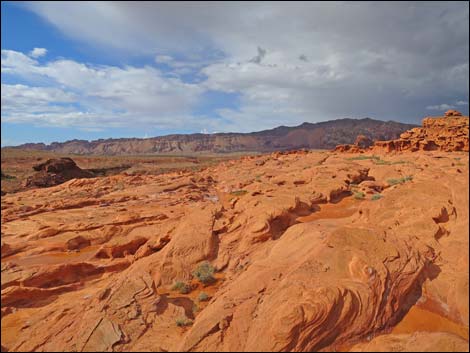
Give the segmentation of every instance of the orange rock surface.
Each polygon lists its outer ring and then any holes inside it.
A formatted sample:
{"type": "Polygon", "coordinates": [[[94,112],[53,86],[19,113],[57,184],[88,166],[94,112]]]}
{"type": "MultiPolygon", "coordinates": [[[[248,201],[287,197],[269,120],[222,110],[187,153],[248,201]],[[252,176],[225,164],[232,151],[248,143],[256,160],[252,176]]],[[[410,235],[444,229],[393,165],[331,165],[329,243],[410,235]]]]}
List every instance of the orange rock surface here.
{"type": "Polygon", "coordinates": [[[469,117],[465,117],[460,113],[456,111],[447,111],[444,117],[428,117],[423,119],[421,128],[414,128],[401,134],[399,139],[387,141],[376,141],[372,149],[375,151],[384,151],[388,152],[395,151],[409,151],[413,152],[421,150],[426,151],[435,150],[450,151],[469,151],[469,117]]]}
{"type": "Polygon", "coordinates": [[[15,351],[328,351],[344,348],[365,349],[394,345],[398,340],[404,348],[426,349],[422,342],[435,342],[451,350],[460,350],[468,340],[468,153],[436,151],[382,155],[380,160],[364,153],[358,158],[351,154],[301,151],[246,157],[193,173],[173,173],[155,176],[118,176],[71,180],[60,185],[2,196],[2,302],[2,350],[15,351]],[[444,319],[442,324],[415,335],[413,324],[406,324],[410,332],[396,334],[392,332],[416,306],[444,319]],[[213,266],[215,282],[204,284],[196,280],[193,270],[205,260],[213,266]],[[449,321],[467,333],[467,338],[449,331],[449,321]],[[173,286],[178,281],[187,283],[188,291],[176,291],[173,286]],[[203,291],[209,300],[199,300],[203,291]]]}
{"type": "Polygon", "coordinates": [[[355,144],[345,144],[337,145],[334,152],[363,153],[367,151],[382,152],[411,151],[409,152],[438,150],[451,152],[454,151],[469,151],[469,117],[462,116],[460,112],[453,110],[448,110],[443,117],[425,117],[422,122],[422,127],[413,128],[401,134],[399,139],[383,141],[376,141],[372,144],[368,138],[362,135],[357,136],[355,144]]]}

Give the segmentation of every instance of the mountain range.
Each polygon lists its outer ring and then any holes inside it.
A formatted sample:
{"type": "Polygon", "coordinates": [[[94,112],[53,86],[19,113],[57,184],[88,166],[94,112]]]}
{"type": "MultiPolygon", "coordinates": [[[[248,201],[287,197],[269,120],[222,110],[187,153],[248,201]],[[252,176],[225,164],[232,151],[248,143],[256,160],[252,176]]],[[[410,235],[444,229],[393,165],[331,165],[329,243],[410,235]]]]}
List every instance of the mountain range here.
{"type": "Polygon", "coordinates": [[[64,142],[54,142],[48,145],[41,143],[29,143],[13,147],[17,148],[51,151],[60,153],[108,155],[155,154],[215,153],[244,152],[268,152],[277,150],[308,149],[331,149],[340,144],[352,144],[358,135],[363,135],[373,140],[389,140],[398,138],[400,133],[417,126],[412,124],[408,124],[391,121],[382,121],[369,118],[357,119],[345,118],[316,123],[304,123],[295,127],[280,126],[272,129],[249,133],[177,134],[148,138],[129,138],[88,140],[72,140],[64,142]]]}

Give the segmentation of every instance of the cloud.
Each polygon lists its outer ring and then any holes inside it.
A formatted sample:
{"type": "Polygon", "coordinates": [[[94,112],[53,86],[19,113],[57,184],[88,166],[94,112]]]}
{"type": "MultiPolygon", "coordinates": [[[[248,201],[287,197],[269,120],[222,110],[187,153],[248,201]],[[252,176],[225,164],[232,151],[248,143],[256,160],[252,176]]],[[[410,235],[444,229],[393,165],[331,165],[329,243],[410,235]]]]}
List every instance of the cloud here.
{"type": "Polygon", "coordinates": [[[468,105],[468,102],[460,100],[461,101],[456,101],[455,104],[445,104],[447,103],[435,105],[430,105],[425,108],[428,110],[432,110],[445,111],[451,109],[457,109],[456,105],[457,106],[463,107],[468,105]]]}
{"type": "MultiPolygon", "coordinates": [[[[98,67],[70,60],[56,60],[41,64],[24,54],[10,51],[2,52],[2,73],[22,75],[32,81],[31,86],[49,84],[75,94],[83,112],[89,112],[89,121],[123,123],[128,119],[137,124],[165,124],[220,131],[244,131],[345,117],[364,117],[419,122],[426,110],[444,110],[437,102],[468,101],[469,53],[469,6],[467,2],[387,2],[383,3],[341,2],[284,3],[264,2],[241,3],[161,2],[92,2],[85,4],[58,2],[29,2],[25,6],[59,29],[66,36],[109,52],[120,51],[132,56],[148,57],[152,63],[165,64],[165,73],[151,65],[142,67],[98,67]],[[239,98],[236,105],[219,106],[201,116],[193,112],[207,90],[232,93],[239,98]]],[[[459,109],[468,110],[468,104],[447,103],[447,107],[459,105],[459,109]]]]}
{"type": "Polygon", "coordinates": [[[438,104],[440,105],[435,105],[427,106],[426,109],[430,110],[434,110],[445,111],[451,109],[455,109],[455,107],[454,105],[444,104],[438,104]]]}
{"type": "Polygon", "coordinates": [[[34,58],[36,58],[44,56],[47,54],[47,49],[43,48],[35,48],[30,52],[30,56],[34,58]]]}
{"type": "Polygon", "coordinates": [[[173,58],[171,56],[165,55],[157,55],[155,59],[155,62],[160,63],[169,63],[173,61],[173,58]]]}
{"type": "Polygon", "coordinates": [[[18,84],[14,85],[2,84],[2,121],[15,122],[31,122],[44,125],[65,126],[75,126],[89,129],[101,126],[135,126],[135,124],[151,125],[155,127],[183,126],[191,124],[190,114],[192,106],[198,102],[198,97],[203,93],[203,89],[193,84],[183,82],[177,78],[165,77],[158,69],[149,66],[139,67],[128,66],[123,68],[112,66],[94,66],[64,59],[47,62],[42,64],[30,59],[22,53],[9,50],[2,50],[2,74],[32,82],[28,85],[18,84]],[[46,87],[34,86],[35,82],[47,83],[46,87]]]}
{"type": "Polygon", "coordinates": [[[260,64],[263,59],[266,55],[266,50],[258,46],[257,48],[258,54],[259,55],[257,55],[248,61],[252,63],[260,64]]]}

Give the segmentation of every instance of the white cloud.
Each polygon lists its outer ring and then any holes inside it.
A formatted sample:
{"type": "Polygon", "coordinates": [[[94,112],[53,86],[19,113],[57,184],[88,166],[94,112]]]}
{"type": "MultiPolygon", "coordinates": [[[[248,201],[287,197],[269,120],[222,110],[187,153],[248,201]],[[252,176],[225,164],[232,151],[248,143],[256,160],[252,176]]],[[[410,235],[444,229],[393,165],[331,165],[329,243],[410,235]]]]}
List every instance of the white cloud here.
{"type": "Polygon", "coordinates": [[[49,87],[36,87],[32,85],[2,85],[2,120],[12,122],[28,122],[64,126],[76,126],[84,128],[95,128],[99,126],[134,126],[138,124],[151,125],[155,127],[184,127],[194,125],[190,116],[192,108],[198,101],[198,97],[203,93],[203,89],[197,85],[183,82],[177,78],[166,77],[154,67],[146,66],[140,68],[129,66],[122,68],[111,66],[95,67],[70,60],[58,60],[40,64],[21,53],[2,49],[2,73],[34,82],[47,82],[49,87]],[[70,103],[65,105],[59,103],[70,103]]]}
{"type": "Polygon", "coordinates": [[[157,55],[155,59],[156,62],[159,63],[169,63],[174,60],[173,59],[171,56],[165,55],[157,55]]]}
{"type": "Polygon", "coordinates": [[[1,73],[11,73],[24,75],[33,73],[38,62],[32,59],[23,53],[11,50],[7,50],[1,49],[1,73]]]}
{"type": "Polygon", "coordinates": [[[469,104],[468,103],[467,101],[458,101],[457,100],[456,105],[460,106],[464,106],[469,104]]]}
{"type": "Polygon", "coordinates": [[[451,109],[455,109],[455,106],[447,104],[438,104],[440,105],[435,105],[427,106],[426,109],[430,110],[434,110],[445,111],[451,109]]]}
{"type": "Polygon", "coordinates": [[[44,56],[47,54],[47,49],[43,48],[35,48],[30,52],[30,56],[34,58],[36,58],[44,56]]]}

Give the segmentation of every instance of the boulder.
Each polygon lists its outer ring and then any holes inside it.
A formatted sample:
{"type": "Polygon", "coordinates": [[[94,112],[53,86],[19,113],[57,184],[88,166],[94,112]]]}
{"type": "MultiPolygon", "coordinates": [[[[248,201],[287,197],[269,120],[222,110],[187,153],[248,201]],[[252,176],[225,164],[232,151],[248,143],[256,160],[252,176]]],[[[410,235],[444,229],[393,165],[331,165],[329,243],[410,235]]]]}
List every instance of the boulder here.
{"type": "Polygon", "coordinates": [[[33,169],[38,172],[27,178],[24,185],[27,187],[48,187],[58,185],[75,178],[89,178],[94,176],[91,172],[84,170],[77,166],[75,162],[70,158],[59,158],[57,159],[50,159],[43,163],[33,166],[33,169]]]}

